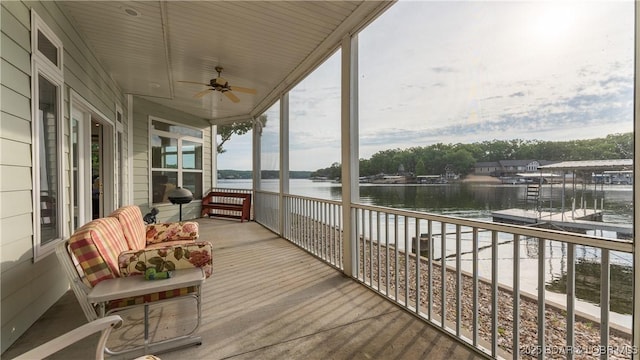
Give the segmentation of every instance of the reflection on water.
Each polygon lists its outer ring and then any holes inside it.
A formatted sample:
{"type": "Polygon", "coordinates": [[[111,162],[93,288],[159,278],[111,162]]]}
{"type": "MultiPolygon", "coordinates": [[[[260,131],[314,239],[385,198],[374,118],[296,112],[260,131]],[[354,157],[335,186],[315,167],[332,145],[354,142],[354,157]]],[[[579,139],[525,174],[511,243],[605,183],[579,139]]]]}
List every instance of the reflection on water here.
{"type": "MultiPolygon", "coordinates": [[[[633,272],[631,267],[611,264],[610,269],[611,280],[610,306],[611,311],[623,314],[631,314],[633,306],[633,272]]],[[[576,264],[575,294],[579,298],[595,304],[599,304],[601,284],[600,283],[601,267],[598,262],[581,260],[577,259],[576,264]]],[[[566,286],[567,276],[565,271],[561,276],[555,278],[546,285],[546,289],[552,291],[560,293],[566,293],[566,286]]]]}
{"type": "MultiPolygon", "coordinates": [[[[384,185],[364,184],[360,185],[360,202],[365,204],[491,221],[491,211],[532,206],[526,202],[526,185],[459,183],[455,184],[412,185],[384,185]]],[[[543,210],[568,211],[574,205],[585,204],[590,208],[602,209],[604,222],[624,224],[633,224],[633,197],[632,186],[616,185],[579,188],[574,189],[568,186],[563,190],[562,185],[542,185],[539,205],[543,210]]],[[[583,246],[576,246],[576,295],[583,302],[595,304],[592,308],[581,308],[582,311],[598,314],[600,279],[600,250],[583,246]]],[[[611,252],[611,310],[623,314],[630,314],[631,269],[632,259],[630,254],[611,252]]],[[[566,263],[567,257],[566,244],[549,241],[545,242],[546,289],[562,295],[566,290],[566,263]]],[[[520,247],[521,283],[522,290],[533,294],[537,292],[538,240],[522,238],[520,247]]],[[[290,187],[292,194],[324,199],[341,200],[341,184],[327,182],[313,182],[309,180],[291,180],[290,187]]],[[[500,234],[499,259],[501,269],[512,269],[513,255],[513,238],[506,234],[500,234]]],[[[472,255],[472,236],[462,233],[462,268],[471,271],[472,255]]],[[[480,276],[491,278],[491,248],[478,251],[480,276]]],[[[455,235],[455,227],[445,227],[446,259],[455,253],[455,235]]],[[[398,247],[403,248],[410,243],[409,235],[404,235],[404,217],[389,216],[390,226],[397,220],[400,231],[398,247]]],[[[441,258],[442,232],[439,224],[433,224],[434,246],[434,258],[441,258]]],[[[251,180],[220,181],[220,187],[251,188],[251,180]]],[[[480,232],[479,237],[480,247],[492,244],[490,232],[480,232]]],[[[263,190],[278,191],[277,181],[265,181],[261,182],[263,190]]],[[[514,284],[509,271],[500,271],[500,283],[514,284]]],[[[371,227],[366,217],[364,227],[371,228],[374,237],[378,220],[373,217],[371,227]]],[[[427,233],[426,222],[417,225],[421,233],[427,233]]],[[[408,228],[415,233],[415,222],[410,218],[408,228]]],[[[591,233],[598,236],[615,237],[615,234],[591,233]]],[[[550,299],[563,303],[561,298],[548,295],[550,299]]],[[[395,243],[393,233],[388,240],[390,244],[395,243]]],[[[625,317],[620,322],[625,322],[629,319],[625,317]]]]}

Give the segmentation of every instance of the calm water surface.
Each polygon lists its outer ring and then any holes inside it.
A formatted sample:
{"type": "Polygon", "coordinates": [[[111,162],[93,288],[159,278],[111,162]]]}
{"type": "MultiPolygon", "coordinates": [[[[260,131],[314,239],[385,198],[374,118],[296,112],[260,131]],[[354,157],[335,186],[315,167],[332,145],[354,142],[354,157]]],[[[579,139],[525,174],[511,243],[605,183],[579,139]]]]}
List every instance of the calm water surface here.
{"type": "MultiPolygon", "coordinates": [[[[491,212],[511,208],[531,208],[532,204],[526,200],[526,185],[481,184],[477,183],[460,183],[456,184],[412,185],[390,185],[360,184],[360,201],[364,204],[419,211],[473,219],[491,221],[491,212]]],[[[633,197],[632,186],[618,185],[578,188],[574,189],[567,185],[563,191],[562,185],[544,185],[541,190],[540,203],[543,210],[571,210],[573,201],[586,204],[588,208],[597,208],[603,210],[603,221],[612,223],[633,224],[633,197]]],[[[583,246],[576,246],[577,285],[577,309],[599,317],[599,250],[583,246]]],[[[629,299],[632,283],[631,269],[632,259],[629,254],[611,252],[612,271],[611,301],[612,305],[612,322],[631,327],[630,304],[624,299],[629,299]]],[[[566,244],[548,241],[545,248],[546,277],[546,299],[563,304],[567,301],[563,293],[566,276],[566,244]]],[[[537,294],[538,256],[537,240],[521,239],[521,291],[537,294]]],[[[292,194],[324,199],[341,200],[341,185],[337,183],[294,179],[289,183],[292,194]]],[[[511,277],[513,258],[512,239],[500,239],[499,256],[499,267],[506,270],[500,272],[499,281],[507,285],[514,284],[511,277]]],[[[479,251],[479,271],[481,276],[491,278],[491,250],[479,251]]],[[[221,180],[218,186],[230,188],[251,188],[252,180],[221,180]]],[[[262,182],[262,189],[269,191],[278,191],[278,180],[267,180],[262,182]]],[[[472,256],[470,252],[462,257],[462,268],[471,272],[472,256]]],[[[480,234],[480,246],[490,243],[490,233],[480,234]]],[[[463,250],[472,248],[470,235],[463,238],[463,250]]],[[[591,232],[595,235],[615,238],[615,233],[591,232]]],[[[436,258],[441,257],[439,239],[433,253],[436,258]]],[[[404,219],[398,217],[399,226],[404,219]]]]}

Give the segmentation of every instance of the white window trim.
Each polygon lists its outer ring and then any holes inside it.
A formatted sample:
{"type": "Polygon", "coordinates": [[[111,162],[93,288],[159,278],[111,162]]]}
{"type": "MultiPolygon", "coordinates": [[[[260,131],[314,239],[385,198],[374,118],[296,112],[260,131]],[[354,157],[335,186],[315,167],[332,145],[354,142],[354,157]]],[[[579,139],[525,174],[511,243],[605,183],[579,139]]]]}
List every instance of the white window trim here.
{"type": "Polygon", "coordinates": [[[184,140],[201,143],[204,153],[204,146],[205,134],[203,129],[176,122],[153,116],[148,116],[148,132],[149,136],[148,141],[148,166],[149,170],[148,177],[149,181],[148,200],[150,204],[162,204],[160,203],[153,203],[153,192],[152,173],[155,171],[176,171],[178,174],[178,187],[183,187],[183,182],[182,173],[200,173],[204,192],[204,161],[202,169],[182,169],[182,140],[184,140]],[[154,134],[177,139],[179,144],[178,149],[178,166],[176,169],[158,168],[151,167],[153,163],[152,154],[152,149],[151,138],[154,134]],[[201,132],[202,138],[184,135],[178,135],[168,132],[154,129],[152,124],[153,120],[187,128],[201,132]]]}
{"type": "Polygon", "coordinates": [[[114,139],[115,143],[114,152],[114,180],[116,184],[114,191],[114,202],[116,208],[124,205],[127,201],[127,200],[123,192],[123,184],[125,180],[123,176],[124,163],[126,162],[126,155],[120,152],[125,149],[124,136],[124,115],[122,106],[117,102],[115,105],[115,116],[114,120],[115,128],[115,135],[114,139]],[[121,122],[118,121],[118,113],[121,117],[121,122]]]}
{"type": "Polygon", "coordinates": [[[33,211],[32,215],[33,237],[33,261],[36,262],[54,252],[56,246],[64,237],[68,236],[68,223],[67,214],[64,210],[67,203],[65,196],[66,186],[64,172],[64,143],[63,94],[64,88],[63,65],[63,44],[55,34],[37,14],[32,8],[31,15],[32,24],[31,33],[31,45],[32,49],[31,62],[32,72],[31,81],[32,117],[31,121],[32,139],[32,199],[33,211]],[[40,220],[41,216],[40,191],[40,169],[39,154],[40,150],[39,133],[39,80],[40,75],[57,87],[57,120],[56,135],[58,140],[57,153],[58,198],[56,203],[58,223],[58,233],[56,238],[46,244],[41,244],[40,220]],[[52,44],[57,47],[57,66],[39,52],[37,45],[38,31],[45,35],[52,44]]]}

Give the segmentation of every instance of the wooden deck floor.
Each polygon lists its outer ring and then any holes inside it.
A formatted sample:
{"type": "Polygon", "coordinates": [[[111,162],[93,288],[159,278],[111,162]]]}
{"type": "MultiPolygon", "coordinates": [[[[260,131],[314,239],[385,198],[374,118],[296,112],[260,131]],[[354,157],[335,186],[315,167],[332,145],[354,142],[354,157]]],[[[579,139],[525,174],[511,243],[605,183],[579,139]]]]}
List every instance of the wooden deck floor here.
{"type": "MultiPolygon", "coordinates": [[[[468,359],[481,358],[478,354],[401,309],[254,222],[242,223],[236,221],[200,219],[201,238],[212,241],[214,248],[214,275],[206,281],[204,288],[203,321],[198,333],[203,339],[202,345],[160,354],[162,360],[183,359],[468,359]]],[[[9,359],[41,343],[78,326],[86,321],[73,295],[70,291],[21,337],[2,357],[9,359]]],[[[55,355],[54,359],[92,359],[98,337],[94,336],[75,344],[55,355]]],[[[164,307],[155,313],[160,318],[156,330],[187,326],[189,322],[179,308],[164,307]]],[[[125,327],[112,334],[113,341],[138,337],[137,330],[125,327]]]]}

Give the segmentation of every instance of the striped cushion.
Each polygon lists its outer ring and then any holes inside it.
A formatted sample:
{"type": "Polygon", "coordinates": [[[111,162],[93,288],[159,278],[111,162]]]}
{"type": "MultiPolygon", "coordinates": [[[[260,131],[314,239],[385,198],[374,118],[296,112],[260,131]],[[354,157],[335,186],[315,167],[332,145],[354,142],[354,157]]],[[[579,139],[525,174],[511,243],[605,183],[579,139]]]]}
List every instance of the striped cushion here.
{"type": "Polygon", "coordinates": [[[93,286],[106,279],[116,278],[120,276],[118,257],[121,252],[128,250],[128,245],[124,239],[124,235],[118,221],[114,218],[102,218],[91,221],[80,228],[70,237],[69,245],[73,253],[85,274],[88,281],[93,286]]]}
{"type": "Polygon", "coordinates": [[[128,244],[128,248],[132,250],[137,250],[144,249],[146,245],[146,226],[144,222],[140,208],[134,205],[121,207],[108,216],[115,218],[119,221],[126,240],[128,244]]]}

